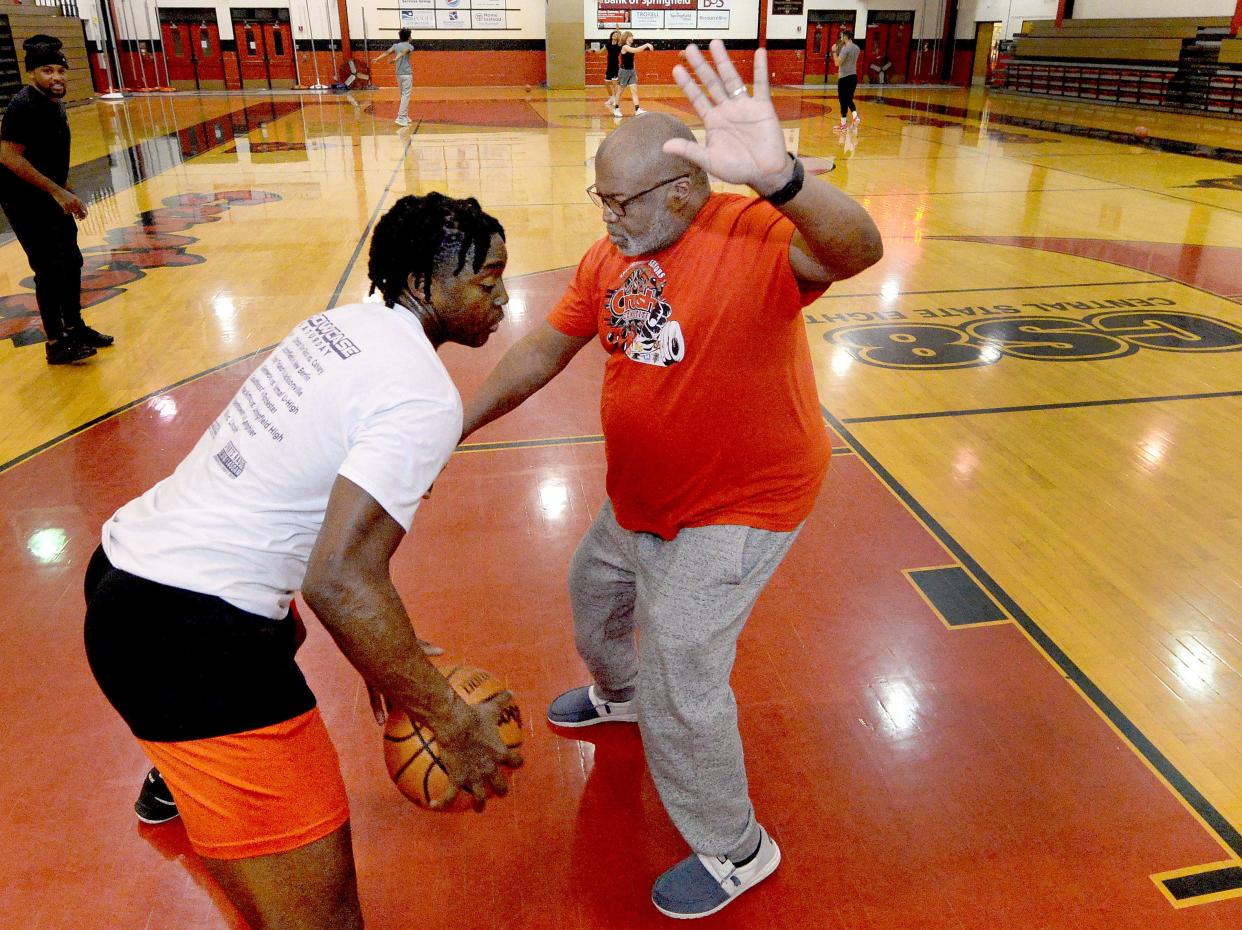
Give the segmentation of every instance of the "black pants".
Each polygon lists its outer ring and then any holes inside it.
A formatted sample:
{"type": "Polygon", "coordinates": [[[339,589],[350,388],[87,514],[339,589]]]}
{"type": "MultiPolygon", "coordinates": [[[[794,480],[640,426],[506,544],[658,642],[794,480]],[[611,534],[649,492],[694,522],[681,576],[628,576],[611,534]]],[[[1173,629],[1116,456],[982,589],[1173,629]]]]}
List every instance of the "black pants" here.
{"type": "Polygon", "coordinates": [[[103,693],[140,740],[163,742],[205,739],[269,726],[295,717],[316,707],[316,701],[294,659],[298,645],[293,615],[276,620],[248,613],[214,596],[179,589],[144,579],[112,566],[100,546],[89,562],[84,584],[87,607],[84,638],[88,662],[103,693]]]}
{"type": "Polygon", "coordinates": [[[34,275],[36,298],[46,337],[50,340],[59,339],[69,330],[81,325],[81,283],[83,258],[77,243],[77,225],[73,217],[64,213],[51,197],[46,197],[46,204],[41,200],[5,202],[0,204],[17,238],[25,252],[34,275]]]}
{"type": "Polygon", "coordinates": [[[849,112],[858,112],[853,100],[858,80],[856,74],[838,78],[837,91],[841,108],[841,115],[843,119],[847,117],[849,112]]]}

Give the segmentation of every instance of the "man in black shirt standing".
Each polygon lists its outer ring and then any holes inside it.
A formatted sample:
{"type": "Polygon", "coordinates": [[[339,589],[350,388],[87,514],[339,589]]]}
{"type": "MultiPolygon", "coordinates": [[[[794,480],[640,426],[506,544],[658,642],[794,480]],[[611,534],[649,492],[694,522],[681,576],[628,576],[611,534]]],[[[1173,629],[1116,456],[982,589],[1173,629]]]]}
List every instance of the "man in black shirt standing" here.
{"type": "Polygon", "coordinates": [[[81,277],[83,258],[77,244],[77,219],[84,219],[88,213],[82,201],[67,188],[70,157],[70,131],[62,100],[66,92],[68,64],[60,40],[48,35],[36,35],[24,41],[25,63],[30,83],[14,96],[0,121],[0,204],[34,271],[36,298],[47,339],[46,352],[48,364],[67,364],[85,359],[113,343],[114,339],[87,326],[81,317],[81,277]]]}

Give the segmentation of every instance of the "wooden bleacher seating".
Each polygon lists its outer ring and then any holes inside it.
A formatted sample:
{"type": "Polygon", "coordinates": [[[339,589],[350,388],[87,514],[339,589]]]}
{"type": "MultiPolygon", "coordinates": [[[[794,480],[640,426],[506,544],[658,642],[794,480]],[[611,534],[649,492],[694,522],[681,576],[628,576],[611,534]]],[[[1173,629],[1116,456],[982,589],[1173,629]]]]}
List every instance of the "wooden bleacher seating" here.
{"type": "Polygon", "coordinates": [[[1013,56],[1003,70],[1003,86],[1014,91],[1042,96],[1067,97],[1150,107],[1168,107],[1242,116],[1242,55],[1242,39],[1227,38],[1230,21],[1228,17],[1175,17],[1139,19],[1066,19],[1059,28],[1053,21],[1028,21],[1016,39],[1013,56]]]}
{"type": "Polygon", "coordinates": [[[1185,41],[1196,37],[1200,28],[1229,26],[1230,20],[1226,17],[1180,18],[1116,20],[1110,19],[1064,20],[1060,28],[1050,21],[1028,23],[1016,41],[1015,58],[1064,59],[1078,61],[1126,61],[1150,63],[1178,61],[1185,41]]]}
{"type": "Polygon", "coordinates": [[[7,16],[12,34],[22,83],[26,82],[22,44],[26,38],[40,33],[55,36],[61,40],[71,68],[67,94],[63,102],[70,104],[91,98],[95,95],[85,43],[85,38],[81,19],[65,16],[55,7],[20,5],[0,5],[0,15],[7,16]]]}

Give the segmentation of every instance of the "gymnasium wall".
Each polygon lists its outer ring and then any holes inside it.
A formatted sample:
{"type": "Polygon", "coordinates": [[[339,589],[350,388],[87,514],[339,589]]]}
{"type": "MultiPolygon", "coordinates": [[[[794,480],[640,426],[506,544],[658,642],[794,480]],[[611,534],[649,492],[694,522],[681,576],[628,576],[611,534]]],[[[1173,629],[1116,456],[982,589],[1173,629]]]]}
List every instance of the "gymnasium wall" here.
{"type": "MultiPolygon", "coordinates": [[[[825,9],[846,11],[854,10],[862,14],[855,20],[860,26],[865,26],[867,5],[865,0],[804,0],[804,13],[800,15],[776,15],[773,11],[776,0],[765,0],[768,6],[767,35],[768,39],[805,39],[805,24],[807,20],[806,13],[812,10],[825,9]]],[[[915,1],[911,0],[911,5],[916,6],[915,1]]]]}
{"type": "MultiPolygon", "coordinates": [[[[767,38],[788,40],[805,38],[806,13],[813,10],[856,11],[855,32],[860,35],[865,30],[869,11],[908,10],[914,13],[913,38],[935,38],[939,36],[945,8],[945,0],[857,0],[804,0],[804,14],[799,16],[777,15],[773,14],[774,0],[765,0],[768,5],[767,38]]],[[[963,0],[968,3],[974,0],[963,0]]]]}
{"type": "MultiPolygon", "coordinates": [[[[960,0],[955,38],[959,40],[973,40],[976,34],[976,23],[981,22],[1004,22],[1003,34],[1007,39],[1020,32],[1024,22],[1030,20],[1055,20],[1058,5],[1057,0],[960,0]]],[[[1077,0],[1074,13],[1077,18],[1077,6],[1084,0],[1077,0]]]]}
{"type": "Polygon", "coordinates": [[[1160,18],[1202,16],[1232,17],[1235,11],[1235,0],[1076,0],[1074,7],[1074,19],[1112,18],[1123,19],[1160,18]]]}
{"type": "MultiPolygon", "coordinates": [[[[582,0],[584,33],[587,40],[604,41],[615,27],[634,32],[636,38],[642,41],[665,40],[686,43],[692,38],[701,42],[714,38],[744,40],[754,40],[758,38],[759,0],[709,0],[719,7],[703,13],[714,18],[710,21],[694,22],[699,10],[673,11],[673,15],[681,16],[685,23],[669,28],[654,28],[641,22],[640,17],[658,21],[669,16],[669,12],[659,9],[652,0],[582,0]],[[623,13],[626,6],[631,8],[629,12],[634,24],[629,26],[615,25],[599,26],[599,17],[614,12],[623,13]]],[[[676,3],[680,0],[664,0],[668,3],[676,3]]]]}
{"type": "MultiPolygon", "coordinates": [[[[417,86],[535,84],[545,79],[544,0],[497,0],[505,19],[505,29],[412,30],[417,50],[410,59],[417,86]]],[[[226,74],[230,72],[229,50],[233,36],[231,8],[247,6],[287,8],[298,53],[298,64],[305,81],[310,83],[317,68],[323,82],[330,82],[346,59],[342,51],[336,0],[157,0],[161,8],[213,8],[226,52],[226,74]]],[[[351,56],[360,62],[374,58],[396,41],[401,21],[400,0],[348,0],[351,56]]],[[[158,41],[159,28],[154,11],[156,0],[122,0],[116,31],[127,50],[122,52],[123,68],[130,73],[136,59],[132,43],[158,41]],[[144,15],[145,7],[153,10],[150,19],[144,15]]],[[[81,16],[88,20],[87,33],[97,44],[101,37],[97,0],[80,0],[81,16]]],[[[389,60],[372,68],[373,79],[381,86],[396,86],[394,63],[389,60]]]]}
{"type": "MultiPolygon", "coordinates": [[[[221,35],[232,36],[231,8],[236,7],[272,7],[288,9],[295,39],[301,44],[313,40],[318,44],[340,39],[336,0],[192,0],[158,0],[159,8],[214,8],[221,35]]],[[[505,27],[501,29],[413,29],[414,40],[434,42],[493,40],[543,40],[545,0],[497,0],[505,15],[505,27]]],[[[386,48],[395,41],[400,24],[399,0],[348,0],[349,30],[352,39],[362,41],[364,19],[368,42],[386,48]]],[[[122,38],[148,40],[159,37],[153,34],[154,13],[148,19],[145,9],[154,9],[156,0],[136,0],[122,0],[119,28],[122,38]]],[[[80,15],[88,21],[88,37],[97,42],[100,37],[97,0],[79,0],[80,15]]]]}

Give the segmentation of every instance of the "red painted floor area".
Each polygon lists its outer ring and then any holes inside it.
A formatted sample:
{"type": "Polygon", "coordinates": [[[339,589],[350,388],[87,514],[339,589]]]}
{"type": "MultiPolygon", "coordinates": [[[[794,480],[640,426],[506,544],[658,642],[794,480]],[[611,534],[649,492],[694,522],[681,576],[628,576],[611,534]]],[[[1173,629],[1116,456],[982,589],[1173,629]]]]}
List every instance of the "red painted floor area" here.
{"type": "MultiPolygon", "coordinates": [[[[776,875],[703,926],[762,928],[1108,930],[1242,926],[1242,901],[1173,910],[1148,878],[1152,873],[1225,859],[1224,850],[1013,625],[949,631],[917,595],[900,570],[953,563],[949,555],[856,455],[837,456],[813,518],[758,605],[740,644],[735,679],[756,809],[785,853],[776,875]]],[[[604,497],[602,445],[589,443],[460,454],[441,478],[393,566],[419,633],[508,681],[526,713],[527,759],[509,795],[481,814],[433,814],[413,807],[388,782],[361,681],[314,622],[301,658],[340,753],[351,798],[362,900],[371,930],[420,927],[627,930],[671,926],[647,901],[652,879],[685,854],[645,771],[638,733],[622,724],[564,739],[545,726],[541,712],[558,692],[585,680],[572,643],[564,581],[567,558],[604,497]]],[[[252,368],[250,361],[194,382],[103,423],[0,475],[0,504],[6,516],[0,584],[3,588],[0,807],[5,813],[0,926],[28,929],[97,928],[192,930],[242,927],[191,856],[180,826],[139,827],[130,808],[147,763],[93,685],[80,647],[81,575],[105,517],[171,469],[252,368]]],[[[592,347],[529,405],[474,440],[513,440],[596,435],[600,353],[592,347]]],[[[526,307],[484,350],[444,349],[465,394],[563,287],[565,271],[513,280],[511,289],[526,307]]]]}

